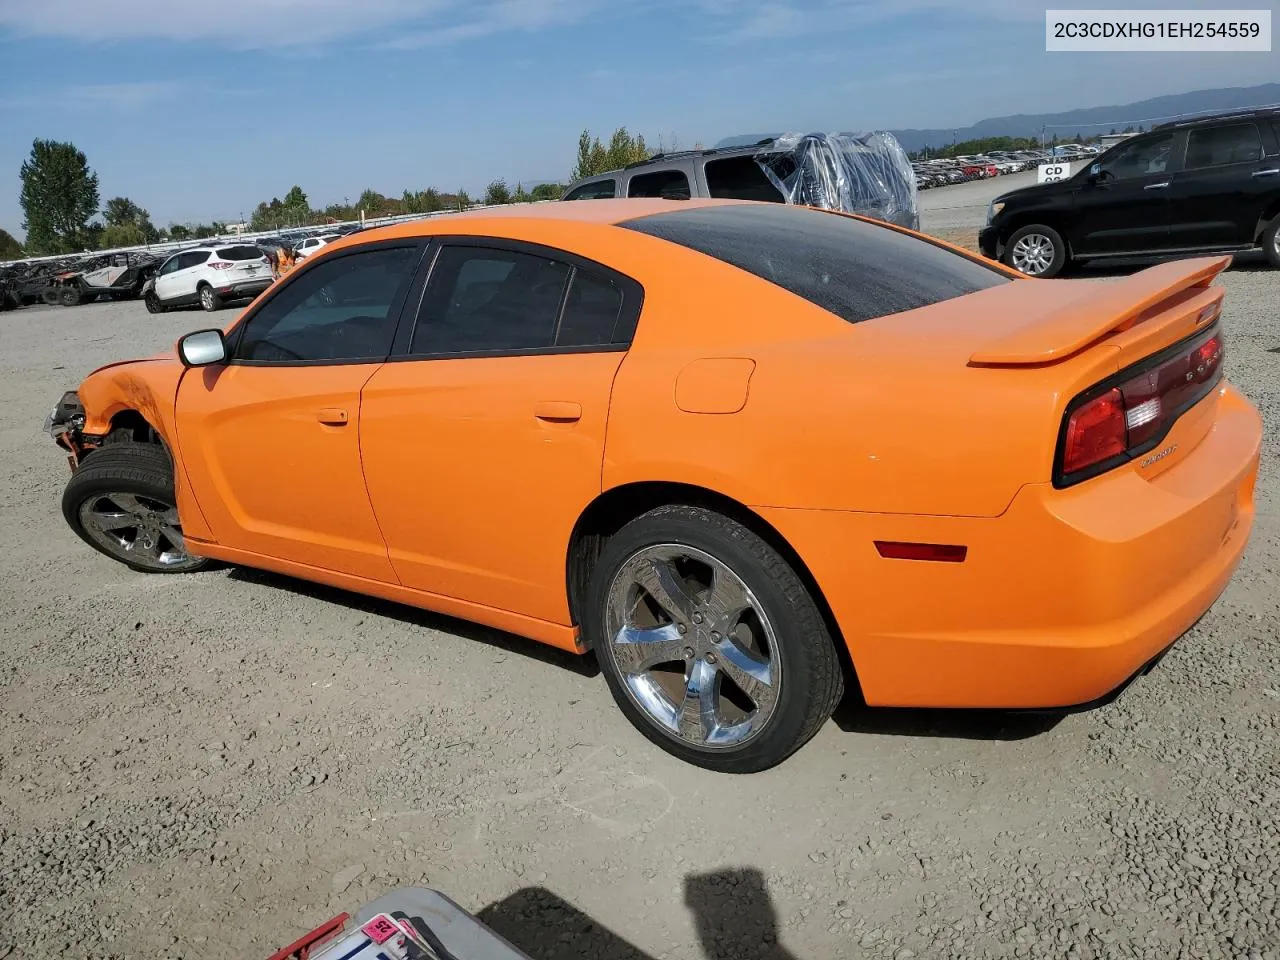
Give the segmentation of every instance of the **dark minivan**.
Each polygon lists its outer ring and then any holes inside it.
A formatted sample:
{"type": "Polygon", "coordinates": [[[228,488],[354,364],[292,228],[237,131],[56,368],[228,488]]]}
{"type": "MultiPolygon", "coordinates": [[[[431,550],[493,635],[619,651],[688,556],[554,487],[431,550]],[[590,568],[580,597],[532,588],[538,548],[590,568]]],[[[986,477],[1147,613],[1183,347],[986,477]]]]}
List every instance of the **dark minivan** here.
{"type": "Polygon", "coordinates": [[[1167,123],[1118,143],[1075,175],[1061,181],[1028,187],[1000,195],[991,204],[978,242],[982,253],[1029,275],[1044,278],[1056,276],[1071,262],[1133,257],[1162,257],[1262,249],[1271,264],[1280,268],[1280,109],[1236,112],[1167,123]]]}

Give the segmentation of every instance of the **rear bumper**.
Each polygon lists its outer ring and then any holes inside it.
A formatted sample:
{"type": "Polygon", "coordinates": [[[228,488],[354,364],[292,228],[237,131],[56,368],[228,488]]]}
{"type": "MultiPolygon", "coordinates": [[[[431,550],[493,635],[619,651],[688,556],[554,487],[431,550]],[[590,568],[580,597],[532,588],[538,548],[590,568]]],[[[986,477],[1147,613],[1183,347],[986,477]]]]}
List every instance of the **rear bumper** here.
{"type": "Polygon", "coordinates": [[[863,514],[764,508],[760,509],[806,561],[840,625],[867,702],[872,705],[1019,709],[1076,707],[1107,697],[1194,625],[1226,587],[1246,547],[1255,512],[1253,497],[1259,462],[1261,419],[1252,404],[1228,386],[1218,399],[1213,426],[1191,453],[1162,474],[1148,480],[1135,468],[1122,468],[1064,491],[1047,484],[1025,485],[1002,516],[992,519],[863,514]],[[873,547],[874,540],[964,544],[969,552],[963,564],[882,560],[873,547]]]}
{"type": "Polygon", "coordinates": [[[235,299],[256,297],[272,285],[273,278],[267,277],[258,279],[239,281],[233,283],[221,285],[214,288],[218,295],[224,299],[235,299]]]}

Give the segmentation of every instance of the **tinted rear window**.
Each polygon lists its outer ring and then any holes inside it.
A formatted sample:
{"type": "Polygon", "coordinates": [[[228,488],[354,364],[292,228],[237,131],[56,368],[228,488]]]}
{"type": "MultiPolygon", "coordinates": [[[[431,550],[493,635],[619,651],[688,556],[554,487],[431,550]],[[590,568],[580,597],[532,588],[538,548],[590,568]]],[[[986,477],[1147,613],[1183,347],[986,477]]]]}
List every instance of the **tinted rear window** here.
{"type": "Polygon", "coordinates": [[[234,261],[239,260],[254,260],[259,259],[263,256],[263,252],[258,247],[245,245],[217,249],[217,254],[221,259],[234,261]]]}
{"type": "Polygon", "coordinates": [[[787,205],[745,204],[690,209],[624,221],[621,226],[687,247],[754,274],[854,323],[926,306],[1013,281],[1002,273],[928,242],[877,225],[834,214],[787,205]]]}

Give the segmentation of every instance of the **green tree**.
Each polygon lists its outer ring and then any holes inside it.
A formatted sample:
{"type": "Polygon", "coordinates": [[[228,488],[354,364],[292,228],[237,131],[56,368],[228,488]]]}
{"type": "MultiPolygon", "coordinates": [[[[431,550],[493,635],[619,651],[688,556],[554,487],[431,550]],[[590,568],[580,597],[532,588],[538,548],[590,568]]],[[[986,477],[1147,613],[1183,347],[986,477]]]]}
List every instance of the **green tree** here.
{"type": "Polygon", "coordinates": [[[643,137],[630,135],[626,127],[619,127],[614,132],[607,147],[587,129],[580,134],[578,145],[578,162],[571,175],[571,179],[576,180],[617,169],[648,159],[651,153],[645,144],[643,137]]]}
{"type": "Polygon", "coordinates": [[[381,216],[388,199],[379,192],[369,187],[362,192],[355,205],[357,211],[362,210],[366,218],[381,216]]]}
{"type": "Polygon", "coordinates": [[[103,209],[103,216],[107,226],[117,226],[136,223],[140,220],[150,217],[146,211],[126,197],[116,197],[107,201],[103,209]]]}
{"type": "Polygon", "coordinates": [[[452,206],[460,211],[466,210],[471,205],[472,201],[469,195],[465,190],[459,189],[453,198],[452,206]]]}
{"type": "Polygon", "coordinates": [[[190,239],[191,235],[191,231],[186,225],[178,224],[170,224],[167,230],[168,235],[171,240],[178,241],[184,241],[190,239]]]}
{"type": "Polygon", "coordinates": [[[89,169],[86,156],[71,143],[35,139],[29,157],[20,168],[21,190],[20,200],[25,216],[23,226],[27,233],[27,247],[34,254],[53,254],[74,252],[84,249],[92,238],[87,226],[99,207],[99,184],[97,174],[89,169]]]}
{"type": "Polygon", "coordinates": [[[19,259],[23,257],[23,248],[15,238],[4,229],[0,228],[0,261],[9,261],[19,259]]]}
{"type": "Polygon", "coordinates": [[[403,203],[406,213],[422,214],[435,212],[445,209],[445,200],[436,188],[428,188],[421,191],[414,192],[406,190],[403,196],[403,203]]]}
{"type": "Polygon", "coordinates": [[[489,183],[486,189],[483,202],[488,205],[506,204],[512,202],[512,196],[510,191],[505,182],[500,178],[489,183]]]}
{"type": "Polygon", "coordinates": [[[535,201],[546,200],[557,200],[563,195],[564,189],[563,185],[556,183],[545,183],[535,186],[530,195],[531,200],[535,201]]]}
{"type": "Polygon", "coordinates": [[[113,249],[122,247],[139,246],[149,243],[149,238],[140,225],[132,222],[123,223],[108,223],[103,229],[97,245],[101,249],[113,249]]]}
{"type": "Polygon", "coordinates": [[[107,247],[137,245],[156,242],[159,238],[159,233],[152,223],[148,211],[124,196],[108,200],[103,210],[105,227],[101,242],[107,247]],[[121,240],[125,236],[138,239],[121,240]]]}

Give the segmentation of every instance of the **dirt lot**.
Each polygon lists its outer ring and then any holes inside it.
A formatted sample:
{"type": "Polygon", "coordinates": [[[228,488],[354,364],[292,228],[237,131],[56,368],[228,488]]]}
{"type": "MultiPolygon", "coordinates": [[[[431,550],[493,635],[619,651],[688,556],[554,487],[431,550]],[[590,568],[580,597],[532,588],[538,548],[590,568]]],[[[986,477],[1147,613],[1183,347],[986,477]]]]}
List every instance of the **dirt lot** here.
{"type": "MultiPolygon", "coordinates": [[[[1229,373],[1263,409],[1267,432],[1258,521],[1245,563],[1223,599],[1157,668],[1110,707],[1057,722],[848,708],[793,760],[767,774],[730,779],[686,767],[646,744],[616,711],[592,664],[454,621],[244,569],[159,579],[135,574],[90,551],[68,531],[57,509],[67,467],[39,427],[55,398],[98,364],[162,348],[205,321],[196,313],[149,316],[138,303],[0,314],[0,504],[9,547],[0,554],[0,598],[7,622],[0,651],[0,957],[262,958],[309,926],[405,883],[440,887],[536,958],[619,958],[1280,957],[1277,869],[1280,864],[1280,508],[1275,477],[1280,453],[1279,274],[1247,266],[1226,274],[1229,373]]],[[[977,228],[987,197],[930,191],[924,225],[977,228]]]]}

